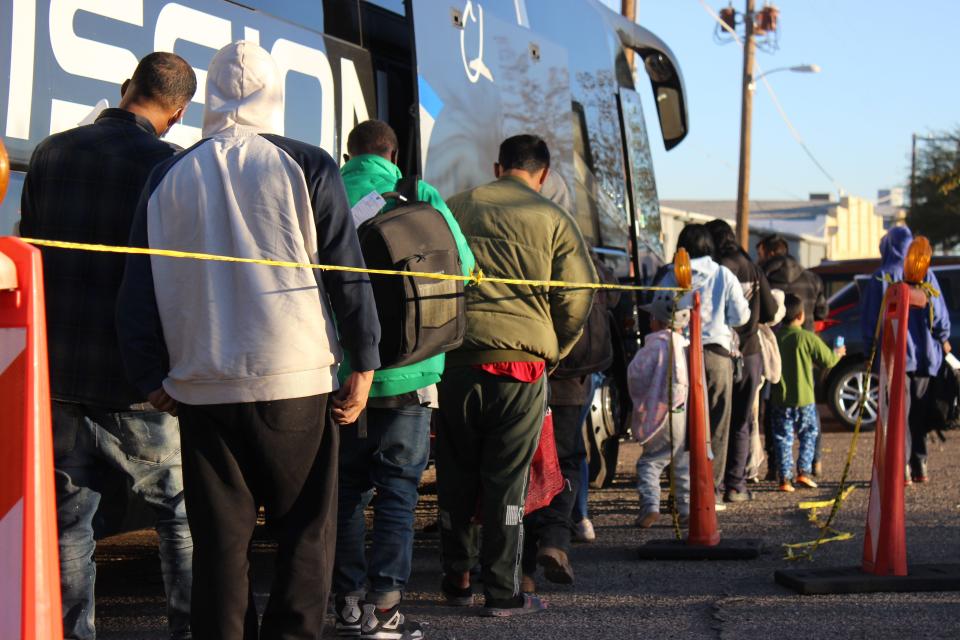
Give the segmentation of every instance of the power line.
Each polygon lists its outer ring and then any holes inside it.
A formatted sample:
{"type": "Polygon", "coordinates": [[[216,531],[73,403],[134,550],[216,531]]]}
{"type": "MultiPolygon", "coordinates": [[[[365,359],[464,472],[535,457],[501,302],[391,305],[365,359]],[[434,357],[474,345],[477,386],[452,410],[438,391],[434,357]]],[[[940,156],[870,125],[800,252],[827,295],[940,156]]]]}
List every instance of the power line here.
{"type": "MultiPolygon", "coordinates": [[[[732,174],[736,175],[738,171],[737,167],[728,161],[716,156],[703,146],[695,143],[688,142],[684,144],[690,144],[705,158],[711,162],[721,166],[732,174]]],[[[805,200],[804,196],[798,194],[782,185],[767,181],[763,185],[777,191],[791,198],[799,200],[805,200]]]]}
{"type": "MultiPolygon", "coordinates": [[[[786,113],[777,95],[766,77],[761,79],[778,113],[785,123],[792,136],[816,167],[831,183],[841,194],[846,192],[842,186],[825,168],[812,152],[786,113]]],[[[743,49],[744,43],[734,29],[724,22],[716,12],[703,0],[697,0],[701,6],[722,28],[730,34],[735,42],[743,49]]],[[[754,63],[755,68],[762,73],[762,68],[758,63],[754,63]]]]}

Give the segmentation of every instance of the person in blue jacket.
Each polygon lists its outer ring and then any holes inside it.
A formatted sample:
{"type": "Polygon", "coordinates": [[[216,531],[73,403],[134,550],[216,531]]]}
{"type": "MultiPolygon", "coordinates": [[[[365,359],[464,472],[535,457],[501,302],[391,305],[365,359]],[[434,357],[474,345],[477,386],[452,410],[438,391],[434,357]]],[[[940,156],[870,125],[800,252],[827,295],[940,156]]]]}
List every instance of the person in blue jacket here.
{"type": "MultiPolygon", "coordinates": [[[[945,354],[952,350],[949,341],[951,326],[948,310],[942,295],[930,295],[926,307],[910,309],[906,360],[909,388],[907,411],[910,436],[907,440],[910,477],[914,482],[927,482],[928,478],[926,460],[927,456],[926,437],[929,429],[924,408],[931,378],[938,374],[945,354]]],[[[880,308],[888,283],[903,280],[903,262],[914,236],[907,227],[893,227],[880,242],[881,266],[864,286],[861,322],[865,353],[869,354],[872,350],[880,308]]],[[[935,291],[940,291],[940,286],[934,273],[929,270],[924,281],[935,291]]]]}

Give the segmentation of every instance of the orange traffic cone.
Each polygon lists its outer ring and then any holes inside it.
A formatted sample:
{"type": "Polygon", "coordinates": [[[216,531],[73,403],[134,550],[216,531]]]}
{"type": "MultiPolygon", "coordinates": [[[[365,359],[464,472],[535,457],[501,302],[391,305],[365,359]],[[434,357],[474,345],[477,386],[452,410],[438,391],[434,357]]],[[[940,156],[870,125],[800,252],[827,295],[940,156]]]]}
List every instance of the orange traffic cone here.
{"type": "Polygon", "coordinates": [[[907,576],[907,571],[904,508],[906,413],[906,355],[911,292],[918,294],[920,303],[912,306],[923,306],[926,301],[923,293],[902,282],[890,285],[884,300],[880,374],[880,408],[876,427],[871,486],[867,515],[863,554],[863,570],[878,575],[907,576]]]}
{"type": "Polygon", "coordinates": [[[721,541],[717,525],[715,490],[711,462],[708,457],[707,446],[709,435],[709,425],[704,377],[700,308],[701,304],[700,293],[694,292],[690,323],[690,342],[688,356],[689,393],[687,405],[687,430],[690,459],[690,482],[691,486],[689,531],[687,541],[689,545],[715,546],[721,541]]]}
{"type": "Polygon", "coordinates": [[[919,235],[910,246],[904,267],[904,282],[891,284],[884,296],[881,321],[880,408],[877,418],[870,497],[868,506],[862,565],[858,567],[775,571],[775,581],[804,594],[813,594],[960,590],[960,564],[944,564],[907,566],[904,509],[906,413],[906,358],[910,307],[925,307],[928,299],[922,289],[908,284],[924,282],[931,255],[929,241],[919,235]]]}
{"type": "Polygon", "coordinates": [[[0,620],[0,638],[19,638],[25,640],[61,640],[62,628],[53,457],[41,258],[38,250],[15,238],[0,238],[0,275],[0,310],[0,408],[0,498],[0,620]]]}
{"type": "MultiPolygon", "coordinates": [[[[673,539],[649,541],[638,550],[640,559],[670,560],[751,559],[758,557],[763,549],[763,541],[755,539],[721,539],[718,529],[716,511],[716,496],[711,462],[708,455],[709,423],[704,377],[702,337],[701,301],[700,292],[694,292],[689,327],[688,368],[689,388],[687,404],[687,442],[690,458],[690,510],[688,538],[685,542],[673,539]]],[[[691,282],[689,258],[685,250],[679,248],[674,260],[676,280],[680,287],[690,288],[691,282]]]]}

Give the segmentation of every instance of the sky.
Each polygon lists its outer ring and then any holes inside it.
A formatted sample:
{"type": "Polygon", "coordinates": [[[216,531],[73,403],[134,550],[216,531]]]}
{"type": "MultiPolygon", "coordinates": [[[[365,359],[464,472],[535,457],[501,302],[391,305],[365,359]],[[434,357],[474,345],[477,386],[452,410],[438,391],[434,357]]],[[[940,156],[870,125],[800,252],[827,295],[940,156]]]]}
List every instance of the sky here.
{"type": "MultiPolygon", "coordinates": [[[[761,82],[754,96],[751,200],[806,199],[810,193],[839,191],[875,200],[878,189],[906,186],[909,176],[912,133],[924,135],[960,127],[960,0],[777,0],[780,16],[779,49],[772,53],[756,52],[760,70],[812,63],[823,68],[819,74],[780,72],[767,76],[790,120],[816,158],[834,178],[836,185],[818,170],[792,136],[761,82]]],[[[736,199],[738,161],[742,50],[736,43],[716,44],[713,34],[716,23],[697,0],[637,0],[639,23],[662,38],[676,54],[684,76],[691,132],[679,146],[666,153],[658,133],[651,92],[641,90],[650,132],[660,199],[736,199]]],[[[727,0],[705,0],[715,11],[727,5],[727,0]]],[[[601,0],[618,11],[621,0],[601,0]]],[[[735,0],[734,7],[741,12],[747,3],[735,0]]]]}

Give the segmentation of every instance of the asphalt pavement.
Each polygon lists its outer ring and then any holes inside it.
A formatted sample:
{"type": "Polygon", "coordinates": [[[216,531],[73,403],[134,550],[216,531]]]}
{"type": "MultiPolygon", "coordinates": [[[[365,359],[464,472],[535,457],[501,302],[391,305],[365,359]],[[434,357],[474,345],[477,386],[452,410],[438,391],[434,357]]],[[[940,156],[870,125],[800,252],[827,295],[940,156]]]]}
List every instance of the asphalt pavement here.
{"type": "MultiPolygon", "coordinates": [[[[538,591],[551,605],[545,613],[508,619],[480,618],[479,607],[464,610],[445,607],[438,600],[439,554],[437,539],[418,535],[412,578],[404,612],[424,625],[427,638],[462,640],[485,638],[537,639],[664,638],[796,639],[845,638],[893,639],[960,638],[960,592],[903,593],[821,596],[800,596],[774,583],[774,570],[797,567],[823,568],[860,565],[874,435],[866,433],[860,438],[851,479],[857,487],[845,502],[833,527],[854,534],[854,539],[822,545],[812,561],[787,561],[781,545],[814,539],[819,532],[796,503],[833,497],[850,441],[850,433],[835,431],[824,434],[824,473],[820,488],[783,495],[772,482],[755,485],[756,500],[731,506],[717,517],[724,538],[763,538],[767,550],[759,559],[744,561],[655,562],[636,559],[636,548],[646,541],[673,536],[665,517],[662,525],[643,531],[632,526],[638,510],[633,467],[640,448],[632,444],[624,445],[614,486],[591,492],[589,509],[598,535],[595,543],[575,545],[571,555],[577,579],[573,586],[552,585],[538,575],[538,591]]],[[[163,597],[153,531],[146,530],[108,538],[98,546],[98,636],[104,640],[164,638],[163,597]]],[[[906,488],[908,562],[913,563],[960,563],[960,433],[952,432],[945,443],[930,444],[930,483],[906,488]]],[[[262,607],[268,589],[272,546],[264,533],[253,549],[255,592],[262,607]]],[[[433,473],[428,469],[417,517],[420,528],[436,517],[433,473]]]]}

